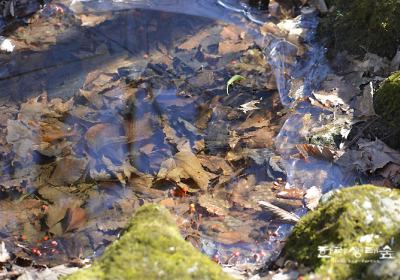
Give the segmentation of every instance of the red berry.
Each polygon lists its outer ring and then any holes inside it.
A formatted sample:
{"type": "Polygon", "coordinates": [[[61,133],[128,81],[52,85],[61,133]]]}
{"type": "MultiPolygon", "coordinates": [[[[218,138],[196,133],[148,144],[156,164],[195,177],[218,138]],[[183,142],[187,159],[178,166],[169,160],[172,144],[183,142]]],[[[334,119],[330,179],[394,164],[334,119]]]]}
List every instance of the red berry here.
{"type": "Polygon", "coordinates": [[[185,185],[182,189],[184,192],[185,194],[188,190],[188,187],[186,186],[185,185]]]}
{"type": "Polygon", "coordinates": [[[236,61],[232,61],[233,66],[235,63],[236,65],[236,61]]]}
{"type": "Polygon", "coordinates": [[[48,239],[48,237],[46,236],[42,239],[45,241],[49,240],[48,239]]]}
{"type": "Polygon", "coordinates": [[[219,255],[216,254],[213,259],[214,261],[218,263],[219,259],[219,255]]]}
{"type": "Polygon", "coordinates": [[[32,249],[32,253],[36,254],[37,252],[37,250],[36,249],[32,249]]]}
{"type": "Polygon", "coordinates": [[[400,168],[397,172],[397,174],[400,174],[400,168]]]}
{"type": "Polygon", "coordinates": [[[235,257],[239,257],[240,253],[241,252],[235,252],[234,255],[235,257]]]}
{"type": "Polygon", "coordinates": [[[26,241],[27,238],[24,234],[21,238],[22,241],[26,241]]]}
{"type": "Polygon", "coordinates": [[[272,235],[272,232],[271,231],[267,231],[268,236],[269,235],[272,235]]]}
{"type": "Polygon", "coordinates": [[[255,259],[259,259],[260,256],[257,252],[254,256],[255,259]]]}
{"type": "Polygon", "coordinates": [[[54,241],[54,240],[49,243],[53,246],[57,245],[57,241],[54,241]]]}
{"type": "Polygon", "coordinates": [[[148,59],[149,57],[146,53],[144,56],[145,59],[148,59]]]}
{"type": "Polygon", "coordinates": [[[47,210],[49,208],[45,205],[43,205],[42,208],[42,210],[47,210]]]}
{"type": "Polygon", "coordinates": [[[59,254],[59,251],[55,251],[55,254],[59,254]]]}
{"type": "Polygon", "coordinates": [[[274,237],[278,236],[278,234],[279,233],[275,232],[272,234],[274,237]]]}
{"type": "Polygon", "coordinates": [[[42,253],[38,250],[34,253],[36,253],[36,255],[40,256],[41,254],[42,253]]]}
{"type": "Polygon", "coordinates": [[[263,251],[261,251],[260,254],[263,258],[265,256],[265,252],[263,251]]]}

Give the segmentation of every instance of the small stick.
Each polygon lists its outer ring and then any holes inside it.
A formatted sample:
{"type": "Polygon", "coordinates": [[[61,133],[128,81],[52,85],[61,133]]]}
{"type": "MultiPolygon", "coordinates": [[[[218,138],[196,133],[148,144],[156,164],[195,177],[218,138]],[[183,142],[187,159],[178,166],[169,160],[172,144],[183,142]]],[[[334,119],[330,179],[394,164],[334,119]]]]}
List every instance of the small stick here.
{"type": "Polygon", "coordinates": [[[345,150],[354,144],[354,143],[362,134],[367,128],[379,118],[381,117],[379,116],[378,116],[373,120],[360,131],[353,139],[343,150],[345,150]]]}

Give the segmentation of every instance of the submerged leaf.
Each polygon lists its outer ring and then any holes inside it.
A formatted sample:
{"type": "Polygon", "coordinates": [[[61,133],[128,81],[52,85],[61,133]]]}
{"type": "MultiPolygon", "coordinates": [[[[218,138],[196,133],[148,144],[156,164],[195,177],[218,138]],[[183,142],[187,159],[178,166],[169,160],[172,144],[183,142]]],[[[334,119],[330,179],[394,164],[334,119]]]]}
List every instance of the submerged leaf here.
{"type": "Polygon", "coordinates": [[[291,213],[270,203],[263,201],[258,201],[258,205],[264,209],[271,212],[277,216],[281,219],[285,221],[292,222],[297,222],[301,219],[296,215],[291,213]]]}
{"type": "Polygon", "coordinates": [[[76,229],[82,226],[86,223],[87,219],[87,215],[85,210],[81,208],[77,207],[69,210],[68,217],[68,226],[67,230],[71,231],[72,230],[76,229]]]}
{"type": "Polygon", "coordinates": [[[229,85],[230,85],[234,83],[236,81],[245,80],[245,78],[239,75],[237,75],[233,76],[227,83],[227,87],[226,85],[227,91],[227,95],[229,95],[229,89],[228,91],[229,85]]]}

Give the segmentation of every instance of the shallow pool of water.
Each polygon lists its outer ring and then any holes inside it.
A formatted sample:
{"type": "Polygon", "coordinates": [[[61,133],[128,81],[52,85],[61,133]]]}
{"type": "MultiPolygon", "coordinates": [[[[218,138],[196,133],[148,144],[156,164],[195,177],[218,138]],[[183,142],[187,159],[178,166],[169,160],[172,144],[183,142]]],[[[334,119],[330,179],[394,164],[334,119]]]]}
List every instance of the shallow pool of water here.
{"type": "MultiPolygon", "coordinates": [[[[3,61],[0,72],[1,100],[1,153],[0,234],[19,264],[54,265],[82,257],[94,257],[113,241],[136,209],[144,203],[157,202],[167,206],[176,219],[184,237],[208,256],[219,255],[222,263],[263,263],[276,257],[293,224],[284,222],[261,210],[257,203],[262,199],[300,216],[307,212],[300,196],[290,200],[277,195],[286,183],[304,192],[315,184],[325,192],[342,185],[353,184],[357,176],[326,160],[303,157],[297,145],[308,143],[304,131],[322,124],[321,115],[334,115],[332,110],[316,108],[301,100],[309,95],[330,72],[323,58],[323,49],[305,47],[278,36],[260,24],[266,21],[279,21],[236,1],[175,1],[92,2],[68,1],[47,5],[37,23],[15,30],[11,38],[16,47],[12,53],[1,54],[3,61]],[[227,87],[227,81],[236,74],[246,78],[227,87]],[[242,252],[238,259],[231,258],[235,251],[242,252]]],[[[317,20],[314,15],[294,23],[297,27],[314,28],[317,20]]]]}

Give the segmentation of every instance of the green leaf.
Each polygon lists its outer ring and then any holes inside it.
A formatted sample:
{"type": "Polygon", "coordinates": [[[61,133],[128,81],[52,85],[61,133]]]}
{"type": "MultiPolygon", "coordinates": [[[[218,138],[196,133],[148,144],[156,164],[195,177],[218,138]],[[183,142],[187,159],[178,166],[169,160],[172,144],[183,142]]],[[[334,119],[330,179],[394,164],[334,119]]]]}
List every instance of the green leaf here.
{"type": "Polygon", "coordinates": [[[245,80],[245,78],[239,75],[236,75],[232,77],[227,83],[227,95],[229,95],[228,88],[230,87],[228,86],[232,84],[236,81],[245,80]]]}

